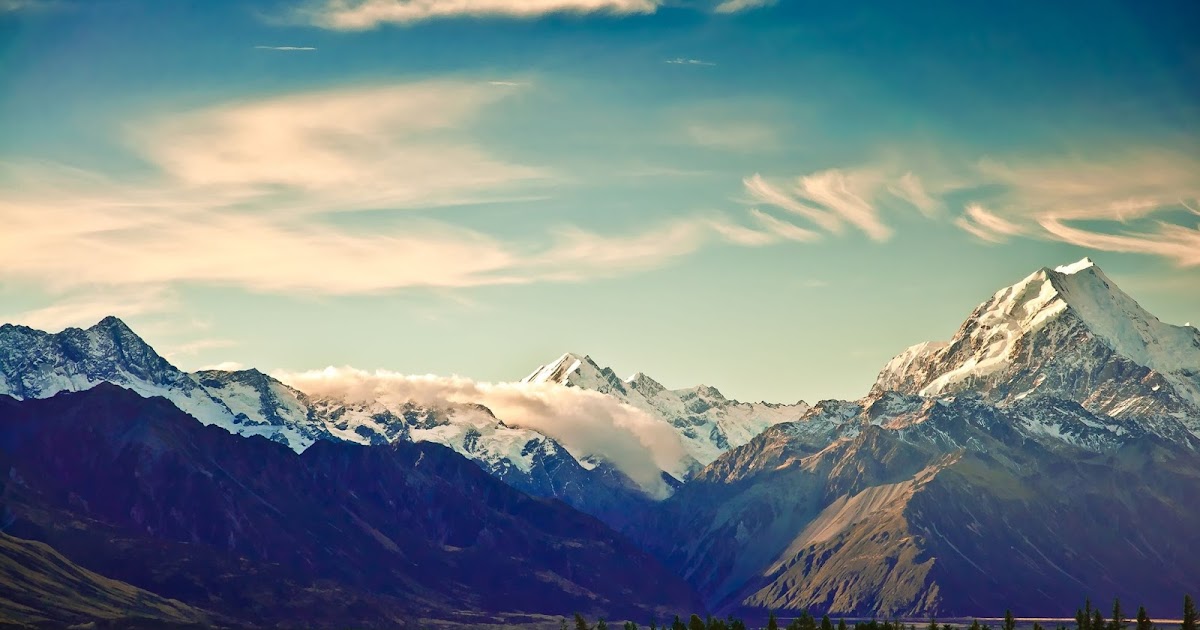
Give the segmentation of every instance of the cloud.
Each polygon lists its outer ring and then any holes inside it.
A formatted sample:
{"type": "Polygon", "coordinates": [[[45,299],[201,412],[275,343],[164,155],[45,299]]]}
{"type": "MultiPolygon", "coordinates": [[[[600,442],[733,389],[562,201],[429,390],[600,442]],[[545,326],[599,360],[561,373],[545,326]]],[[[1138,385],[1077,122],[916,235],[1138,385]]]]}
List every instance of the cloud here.
{"type": "Polygon", "coordinates": [[[685,133],[690,143],[702,147],[742,152],[753,152],[777,148],[777,135],[773,129],[764,124],[741,122],[733,122],[722,124],[691,124],[686,127],[685,133]]]}
{"type": "Polygon", "coordinates": [[[51,306],[15,313],[0,313],[0,322],[21,324],[55,333],[69,327],[87,327],[109,315],[115,315],[124,318],[159,312],[175,307],[178,303],[176,296],[162,287],[146,286],[134,286],[111,291],[76,291],[60,296],[51,306]]]}
{"type": "Polygon", "coordinates": [[[937,214],[943,205],[940,201],[932,197],[925,188],[920,178],[910,171],[901,176],[898,180],[888,185],[887,189],[894,195],[908,202],[919,210],[925,215],[931,217],[937,214]]]}
{"type": "Polygon", "coordinates": [[[777,0],[724,0],[713,9],[714,13],[725,14],[730,14],[774,5],[777,0]]]}
{"type": "Polygon", "coordinates": [[[661,0],[322,0],[299,9],[294,17],[319,27],[342,31],[369,30],[384,24],[406,25],[428,20],[464,17],[499,17],[528,19],[558,13],[630,15],[655,13],[661,0]]]}
{"type": "Polygon", "coordinates": [[[240,371],[246,368],[244,364],[234,361],[227,361],[201,367],[197,371],[219,370],[220,371],[240,371]]]}
{"type": "Polygon", "coordinates": [[[561,179],[551,169],[499,160],[472,138],[471,129],[490,107],[521,88],[497,89],[486,82],[428,81],[417,83],[342,87],[224,103],[184,112],[144,117],[120,139],[145,169],[116,175],[36,160],[0,161],[0,213],[6,224],[0,232],[0,281],[37,285],[65,301],[51,308],[14,315],[43,324],[92,321],[106,313],[131,314],[173,309],[173,301],[139,296],[147,286],[159,291],[188,284],[287,294],[358,295],[416,288],[456,288],[606,277],[654,267],[716,243],[755,247],[814,238],[812,232],[755,211],[739,215],[700,214],[612,233],[600,233],[569,225],[553,225],[510,240],[427,216],[412,216],[411,209],[537,198],[541,190],[561,179]],[[338,221],[337,214],[364,210],[388,219],[385,226],[366,229],[338,221]]]}
{"type": "Polygon", "coordinates": [[[993,243],[1001,243],[1007,241],[1009,237],[1023,234],[1027,231],[1020,226],[991,213],[979,204],[969,204],[966,209],[964,215],[955,219],[955,224],[962,229],[983,240],[993,243]]]}
{"type": "Polygon", "coordinates": [[[800,177],[789,187],[771,183],[757,173],[742,180],[753,202],[772,205],[808,219],[826,232],[841,234],[847,225],[855,226],[877,242],[887,240],[893,232],[879,218],[879,210],[873,200],[882,190],[882,180],[869,171],[848,171],[837,169],[831,169],[800,177]]]}
{"type": "MultiPolygon", "coordinates": [[[[1200,266],[1200,230],[1167,220],[1172,214],[1189,209],[1183,200],[1200,198],[1200,157],[1161,149],[1143,148],[1123,152],[1114,151],[1101,158],[1060,157],[1008,162],[989,159],[979,162],[976,174],[983,187],[995,189],[988,204],[992,216],[1005,222],[1018,233],[1061,241],[1103,251],[1149,254],[1166,258],[1181,266],[1200,266]],[[1088,222],[1088,229],[1071,223],[1088,222]]],[[[993,234],[1004,236],[1004,232],[984,225],[993,234]]]]}
{"type": "Polygon", "coordinates": [[[677,65],[702,66],[715,66],[716,63],[693,58],[688,58],[679,57],[675,58],[669,59],[663,63],[677,65]]]}
{"type": "Polygon", "coordinates": [[[1050,234],[1058,239],[1075,245],[1104,251],[1149,254],[1160,256],[1172,260],[1177,266],[1200,266],[1200,230],[1159,222],[1155,231],[1137,232],[1125,232],[1110,234],[1070,227],[1059,218],[1047,216],[1039,219],[1039,224],[1050,234]]]}
{"type": "Polygon", "coordinates": [[[258,45],[253,48],[262,50],[283,51],[291,52],[294,51],[316,51],[318,48],[305,46],[278,46],[258,45]]]}
{"type": "Polygon", "coordinates": [[[550,383],[484,383],[457,376],[407,375],[381,370],[369,372],[348,367],[330,367],[323,370],[304,372],[274,372],[273,376],[311,396],[364,403],[377,402],[386,406],[400,406],[409,402],[426,407],[457,409],[476,404],[485,406],[507,426],[534,430],[557,440],[576,458],[597,457],[609,461],[641,486],[656,496],[666,496],[669,492],[659,473],[664,470],[681,475],[676,469],[685,456],[678,434],[666,423],[604,394],[550,383]]]}
{"type": "Polygon", "coordinates": [[[842,234],[847,227],[857,228],[877,242],[890,238],[893,230],[882,220],[882,212],[901,200],[932,220],[941,217],[949,199],[966,198],[963,214],[952,219],[956,226],[984,241],[1000,243],[1019,237],[1061,241],[1098,250],[1156,255],[1182,266],[1200,265],[1196,251],[1200,231],[1178,217],[1200,214],[1194,204],[1200,205],[1200,157],[1153,147],[1109,152],[1100,158],[1052,156],[1004,160],[986,158],[975,162],[924,157],[919,168],[898,169],[899,159],[850,169],[826,169],[785,182],[754,174],[742,180],[750,203],[772,205],[810,222],[823,233],[842,234]]]}

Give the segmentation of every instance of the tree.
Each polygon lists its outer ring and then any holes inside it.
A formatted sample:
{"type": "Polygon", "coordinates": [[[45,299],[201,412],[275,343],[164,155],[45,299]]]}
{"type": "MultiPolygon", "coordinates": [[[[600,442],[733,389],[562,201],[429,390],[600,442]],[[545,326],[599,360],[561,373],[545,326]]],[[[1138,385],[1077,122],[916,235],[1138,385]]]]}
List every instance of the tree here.
{"type": "Polygon", "coordinates": [[[981,626],[978,621],[979,620],[975,619],[970,627],[970,630],[982,630],[981,626]]]}
{"type": "Polygon", "coordinates": [[[937,623],[935,618],[931,617],[927,630],[939,630],[939,627],[937,623]]]}
{"type": "Polygon", "coordinates": [[[623,626],[623,630],[638,630],[637,624],[631,621],[626,621],[623,626]]]}
{"type": "Polygon", "coordinates": [[[822,618],[820,624],[820,630],[834,630],[831,620],[826,613],[822,618]]]}
{"type": "Polygon", "coordinates": [[[1091,626],[1091,630],[1105,630],[1106,626],[1105,622],[1101,613],[1098,608],[1093,611],[1093,614],[1091,626]]]}
{"type": "Polygon", "coordinates": [[[1197,630],[1197,625],[1198,617],[1194,601],[1190,595],[1185,595],[1184,600],[1184,606],[1181,630],[1197,630]]]}
{"type": "MultiPolygon", "coordinates": [[[[769,615],[768,622],[765,630],[780,630],[778,622],[775,615],[772,611],[769,615]]],[[[1182,630],[1188,630],[1186,627],[1182,630]]]]}
{"type": "Polygon", "coordinates": [[[1032,629],[1033,630],[1044,630],[1044,628],[1038,622],[1034,622],[1032,629]]]}
{"type": "Polygon", "coordinates": [[[577,612],[574,617],[575,625],[575,630],[591,630],[591,629],[585,618],[579,613],[577,612]]]}
{"type": "Polygon", "coordinates": [[[687,630],[687,627],[677,614],[672,623],[671,630],[687,630]]]}
{"type": "Polygon", "coordinates": [[[1143,605],[1139,607],[1136,619],[1136,630],[1153,630],[1153,625],[1143,605]]]}
{"type": "Polygon", "coordinates": [[[1003,630],[1015,630],[1015,619],[1010,609],[1006,611],[1003,626],[1003,630]]]}
{"type": "Polygon", "coordinates": [[[1110,630],[1124,630],[1125,625],[1124,614],[1121,608],[1119,598],[1115,598],[1114,600],[1112,620],[1109,625],[1110,630]]]}
{"type": "Polygon", "coordinates": [[[706,625],[704,621],[696,614],[692,614],[689,621],[688,626],[687,625],[688,630],[706,630],[706,625]]]}
{"type": "Polygon", "coordinates": [[[837,630],[848,630],[847,625],[843,617],[842,619],[840,619],[837,626],[837,630]]]}
{"type": "Polygon", "coordinates": [[[734,618],[731,616],[729,620],[729,630],[747,630],[747,626],[746,626],[744,621],[740,619],[734,618]]]}
{"type": "Polygon", "coordinates": [[[606,622],[603,618],[599,618],[598,623],[595,630],[608,630],[608,626],[606,622]]]}

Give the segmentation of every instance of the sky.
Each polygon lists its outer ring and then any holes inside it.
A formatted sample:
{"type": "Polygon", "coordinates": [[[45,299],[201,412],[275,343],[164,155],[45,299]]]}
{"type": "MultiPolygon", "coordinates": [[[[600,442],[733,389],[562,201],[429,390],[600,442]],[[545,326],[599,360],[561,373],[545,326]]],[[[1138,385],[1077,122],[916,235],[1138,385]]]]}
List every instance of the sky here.
{"type": "Polygon", "coordinates": [[[1200,321],[1200,6],[1193,2],[832,3],[751,0],[0,0],[0,319],[54,331],[118,314],[168,359],[184,369],[233,364],[294,372],[338,364],[410,374],[461,375],[491,383],[517,379],[570,350],[624,374],[642,371],[670,387],[712,384],[732,398],[783,402],[860,397],[889,358],[914,342],[949,338],[976,304],[1032,272],[1089,256],[1147,309],[1171,324],[1200,321]]]}

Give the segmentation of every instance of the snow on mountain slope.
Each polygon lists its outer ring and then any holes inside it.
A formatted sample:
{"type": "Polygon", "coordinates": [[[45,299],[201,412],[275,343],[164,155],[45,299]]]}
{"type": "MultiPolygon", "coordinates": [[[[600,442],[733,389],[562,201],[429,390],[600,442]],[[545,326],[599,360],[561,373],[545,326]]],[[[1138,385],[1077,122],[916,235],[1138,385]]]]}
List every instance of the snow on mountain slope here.
{"type": "Polygon", "coordinates": [[[797,419],[810,408],[804,401],[793,404],[747,403],[727,399],[715,388],[703,385],[691,388],[670,390],[641,372],[622,380],[610,368],[598,366],[590,357],[567,353],[554,362],[540,367],[524,378],[522,383],[554,383],[596,391],[610,395],[627,404],[647,412],[669,424],[678,432],[691,459],[684,467],[692,472],[709,463],[731,448],[744,444],[770,426],[797,419]]]}
{"type": "Polygon", "coordinates": [[[145,397],[162,396],[205,424],[214,424],[233,432],[245,434],[270,433],[260,427],[244,426],[225,404],[213,397],[187,374],[177,369],[159,355],[118,318],[107,317],[88,329],[70,328],[54,334],[26,327],[6,324],[0,327],[0,393],[19,399],[47,398],[64,391],[79,391],[89,389],[102,382],[118,384],[145,397]]]}
{"type": "Polygon", "coordinates": [[[1181,420],[1200,435],[1200,332],[1189,326],[1174,326],[1161,322],[1115,285],[1089,258],[1070,265],[1039,270],[1016,284],[1001,290],[974,311],[949,343],[925,343],[910,348],[891,360],[879,375],[874,391],[892,390],[928,396],[975,390],[991,400],[1014,400],[1033,394],[1058,396],[1078,401],[1091,410],[1120,417],[1142,417],[1152,424],[1166,418],[1181,420]]]}

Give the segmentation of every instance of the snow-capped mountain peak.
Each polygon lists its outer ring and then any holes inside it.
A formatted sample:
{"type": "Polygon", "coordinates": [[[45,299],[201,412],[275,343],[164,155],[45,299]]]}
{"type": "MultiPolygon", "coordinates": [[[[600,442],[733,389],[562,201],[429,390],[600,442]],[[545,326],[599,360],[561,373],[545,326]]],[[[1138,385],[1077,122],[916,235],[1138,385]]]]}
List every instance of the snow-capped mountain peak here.
{"type": "Polygon", "coordinates": [[[882,371],[874,388],[931,396],[976,390],[993,399],[1017,399],[1035,393],[1047,393],[1079,401],[1092,410],[1110,414],[1189,418],[1194,431],[1200,427],[1200,330],[1163,323],[1126,294],[1089,258],[1072,264],[1038,270],[1017,283],[998,291],[976,309],[948,343],[926,343],[911,347],[895,357],[882,371]]]}
{"type": "Polygon", "coordinates": [[[1097,266],[1090,257],[1084,257],[1084,258],[1074,263],[1058,266],[1053,270],[1062,274],[1069,275],[1089,269],[1095,268],[1097,266]]]}
{"type": "Polygon", "coordinates": [[[540,367],[524,379],[524,383],[553,383],[595,391],[609,395],[670,425],[679,435],[685,451],[693,461],[685,462],[679,469],[694,471],[711,462],[729,449],[744,444],[769,426],[797,419],[809,408],[803,401],[790,405],[778,405],[763,403],[745,403],[728,399],[714,387],[703,385],[680,389],[670,389],[640,371],[626,379],[620,379],[612,369],[598,365],[590,356],[566,353],[555,361],[540,367]]]}

